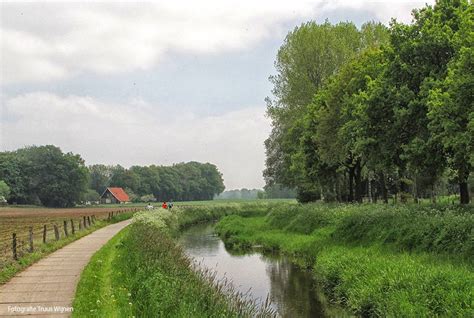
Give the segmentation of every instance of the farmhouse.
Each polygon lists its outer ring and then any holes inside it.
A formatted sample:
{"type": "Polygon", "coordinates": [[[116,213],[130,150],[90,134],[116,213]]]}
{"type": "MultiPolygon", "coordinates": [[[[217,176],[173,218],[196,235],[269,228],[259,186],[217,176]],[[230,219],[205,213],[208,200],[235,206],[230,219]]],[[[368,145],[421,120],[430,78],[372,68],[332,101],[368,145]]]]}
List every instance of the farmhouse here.
{"type": "Polygon", "coordinates": [[[128,194],[121,188],[119,187],[108,187],[101,196],[100,200],[102,204],[119,203],[126,203],[130,201],[128,194]]]}

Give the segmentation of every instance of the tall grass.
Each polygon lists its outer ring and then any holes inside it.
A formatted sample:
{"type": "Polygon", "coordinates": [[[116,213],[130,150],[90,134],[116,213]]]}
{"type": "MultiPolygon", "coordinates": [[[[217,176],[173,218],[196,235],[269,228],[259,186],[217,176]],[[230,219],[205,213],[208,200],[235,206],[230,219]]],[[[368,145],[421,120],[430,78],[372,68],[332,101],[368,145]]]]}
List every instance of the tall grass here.
{"type": "Polygon", "coordinates": [[[228,247],[248,248],[254,245],[261,245],[265,248],[280,251],[294,257],[302,264],[311,268],[332,301],[344,305],[358,316],[371,317],[397,316],[404,317],[422,317],[443,316],[474,317],[474,273],[473,268],[474,220],[472,207],[462,208],[448,205],[440,207],[411,205],[341,205],[309,204],[311,205],[271,206],[266,216],[244,218],[238,215],[227,216],[217,224],[216,229],[228,247]]]}

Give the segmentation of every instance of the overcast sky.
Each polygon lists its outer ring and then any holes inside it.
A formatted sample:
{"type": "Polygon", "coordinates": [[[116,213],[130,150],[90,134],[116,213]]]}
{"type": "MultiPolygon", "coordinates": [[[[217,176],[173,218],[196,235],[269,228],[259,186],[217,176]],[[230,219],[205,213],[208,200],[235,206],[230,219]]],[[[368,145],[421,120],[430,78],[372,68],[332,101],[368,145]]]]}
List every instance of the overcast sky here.
{"type": "Polygon", "coordinates": [[[424,1],[269,1],[256,0],[174,1],[147,3],[48,3],[1,3],[0,50],[0,150],[11,150],[28,145],[54,144],[67,151],[81,154],[87,163],[120,164],[124,166],[157,164],[164,165],[191,160],[215,163],[224,175],[226,188],[261,188],[264,184],[262,173],[265,157],[263,143],[270,131],[270,122],[265,116],[264,98],[272,93],[268,77],[275,72],[273,65],[276,53],[288,31],[308,20],[339,22],[350,20],[359,25],[370,20],[388,23],[392,16],[403,22],[411,22],[410,10],[424,5],[424,1]]]}

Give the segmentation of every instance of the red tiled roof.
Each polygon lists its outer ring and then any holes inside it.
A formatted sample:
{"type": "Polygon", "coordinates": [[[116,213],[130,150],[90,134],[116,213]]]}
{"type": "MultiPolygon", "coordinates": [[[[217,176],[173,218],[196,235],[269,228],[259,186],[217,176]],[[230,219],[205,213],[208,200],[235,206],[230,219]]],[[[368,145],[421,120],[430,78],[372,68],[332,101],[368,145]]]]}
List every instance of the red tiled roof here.
{"type": "Polygon", "coordinates": [[[124,188],[116,187],[111,187],[107,188],[118,201],[122,202],[126,202],[130,201],[128,194],[122,189],[124,188]]]}

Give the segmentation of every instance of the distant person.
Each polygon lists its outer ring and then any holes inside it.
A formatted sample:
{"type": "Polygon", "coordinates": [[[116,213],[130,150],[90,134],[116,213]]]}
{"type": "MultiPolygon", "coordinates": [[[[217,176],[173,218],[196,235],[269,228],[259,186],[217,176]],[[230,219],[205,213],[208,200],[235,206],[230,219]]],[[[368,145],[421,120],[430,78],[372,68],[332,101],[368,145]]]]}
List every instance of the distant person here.
{"type": "Polygon", "coordinates": [[[165,200],[162,205],[163,210],[164,209],[167,209],[168,207],[167,203],[165,200]]]}
{"type": "Polygon", "coordinates": [[[172,209],[174,204],[173,203],[171,199],[170,202],[168,204],[168,208],[171,210],[172,209]]]}

